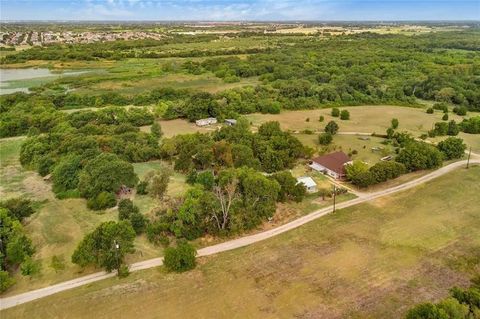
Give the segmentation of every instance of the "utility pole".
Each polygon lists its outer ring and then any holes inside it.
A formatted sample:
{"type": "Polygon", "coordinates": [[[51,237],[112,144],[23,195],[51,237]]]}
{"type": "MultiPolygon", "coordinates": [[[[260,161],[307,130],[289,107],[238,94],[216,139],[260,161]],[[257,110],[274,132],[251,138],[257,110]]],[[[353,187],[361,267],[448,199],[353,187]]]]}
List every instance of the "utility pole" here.
{"type": "Polygon", "coordinates": [[[336,186],[334,183],[333,188],[333,212],[335,212],[336,208],[336,186]]]}
{"type": "Polygon", "coordinates": [[[466,168],[468,169],[469,167],[469,163],[471,155],[471,145],[470,147],[467,160],[467,164],[466,168]]]}
{"type": "Polygon", "coordinates": [[[120,246],[116,240],[114,240],[114,245],[116,260],[117,270],[117,274],[120,269],[120,265],[119,260],[118,251],[120,247],[120,246]]]}

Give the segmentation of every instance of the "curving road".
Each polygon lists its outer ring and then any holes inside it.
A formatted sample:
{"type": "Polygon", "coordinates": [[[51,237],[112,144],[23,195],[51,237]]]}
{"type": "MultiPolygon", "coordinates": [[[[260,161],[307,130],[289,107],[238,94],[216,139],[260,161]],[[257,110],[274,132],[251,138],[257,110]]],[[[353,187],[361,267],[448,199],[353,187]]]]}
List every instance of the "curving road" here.
{"type": "MultiPolygon", "coordinates": [[[[206,256],[246,246],[272,237],[296,228],[321,217],[332,212],[332,205],[306,215],[276,228],[259,233],[232,240],[198,250],[198,257],[206,256]]],[[[93,274],[28,292],[13,296],[0,299],[0,310],[6,309],[21,304],[48,296],[63,291],[115,276],[115,273],[98,272],[93,274]]],[[[337,204],[337,209],[345,208],[408,189],[429,181],[467,164],[465,159],[448,165],[412,181],[380,191],[368,194],[352,200],[337,204]]],[[[129,271],[136,271],[159,266],[163,264],[163,258],[160,257],[132,264],[129,271]]],[[[471,159],[470,163],[480,164],[480,159],[471,159]]]]}

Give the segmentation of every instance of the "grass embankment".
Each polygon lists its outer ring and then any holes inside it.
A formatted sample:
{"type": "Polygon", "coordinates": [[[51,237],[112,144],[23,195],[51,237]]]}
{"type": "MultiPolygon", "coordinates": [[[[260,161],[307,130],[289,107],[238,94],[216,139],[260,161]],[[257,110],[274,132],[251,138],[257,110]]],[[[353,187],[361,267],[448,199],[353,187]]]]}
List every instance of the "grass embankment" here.
{"type": "Polygon", "coordinates": [[[453,285],[466,285],[473,274],[480,271],[480,196],[480,166],[468,170],[460,169],[414,189],[342,210],[277,237],[243,248],[198,260],[200,264],[195,270],[182,274],[168,274],[162,269],[153,269],[136,273],[124,280],[110,279],[18,306],[2,312],[3,318],[26,317],[46,318],[59,317],[77,317],[208,318],[289,318],[293,317],[364,318],[399,318],[415,303],[445,297],[453,285]]]}

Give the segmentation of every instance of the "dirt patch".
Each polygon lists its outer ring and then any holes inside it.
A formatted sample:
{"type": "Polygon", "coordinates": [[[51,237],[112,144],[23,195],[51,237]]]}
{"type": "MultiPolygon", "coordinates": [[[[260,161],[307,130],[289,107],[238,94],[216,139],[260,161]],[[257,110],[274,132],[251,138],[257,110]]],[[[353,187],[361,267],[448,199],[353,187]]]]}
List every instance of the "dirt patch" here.
{"type": "Polygon", "coordinates": [[[27,193],[31,194],[34,198],[40,200],[51,199],[55,198],[51,190],[51,185],[43,180],[39,175],[35,174],[29,175],[22,182],[24,188],[27,193]]]}

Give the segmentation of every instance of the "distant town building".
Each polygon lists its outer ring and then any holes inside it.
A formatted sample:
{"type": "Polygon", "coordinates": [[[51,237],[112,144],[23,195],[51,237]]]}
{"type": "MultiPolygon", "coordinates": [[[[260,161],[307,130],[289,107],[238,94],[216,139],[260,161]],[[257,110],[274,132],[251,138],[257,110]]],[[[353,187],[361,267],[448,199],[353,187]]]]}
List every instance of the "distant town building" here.
{"type": "Polygon", "coordinates": [[[217,119],[215,118],[206,118],[204,119],[200,119],[195,121],[195,122],[197,126],[207,126],[212,124],[216,124],[217,123],[217,119]]]}
{"type": "Polygon", "coordinates": [[[340,151],[317,157],[312,159],[309,166],[313,169],[328,175],[336,179],[341,179],[345,177],[345,170],[344,165],[351,163],[351,159],[343,152],[340,151]]]}
{"type": "Polygon", "coordinates": [[[231,126],[233,126],[237,124],[237,120],[233,119],[225,119],[225,124],[231,126]]]}
{"type": "Polygon", "coordinates": [[[303,184],[305,187],[308,193],[312,193],[317,192],[317,185],[315,181],[310,177],[306,176],[302,177],[297,178],[297,184],[303,184]]]}

